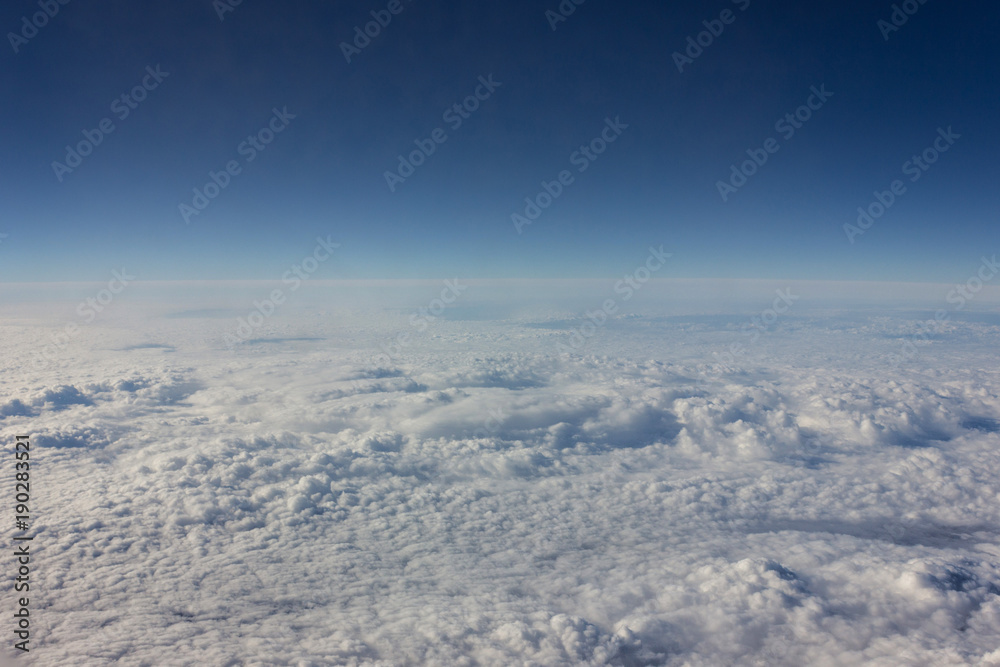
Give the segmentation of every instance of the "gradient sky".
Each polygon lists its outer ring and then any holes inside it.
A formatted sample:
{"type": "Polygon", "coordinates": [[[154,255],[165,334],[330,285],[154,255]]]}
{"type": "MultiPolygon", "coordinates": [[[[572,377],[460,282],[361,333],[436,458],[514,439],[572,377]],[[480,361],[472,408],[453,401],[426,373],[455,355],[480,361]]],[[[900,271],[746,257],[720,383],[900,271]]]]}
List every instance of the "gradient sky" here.
{"type": "Polygon", "coordinates": [[[144,280],[276,278],[312,251],[318,234],[341,243],[340,255],[320,268],[321,278],[615,277],[640,265],[652,244],[675,254],[667,277],[936,281],[965,281],[997,247],[1000,58],[996,54],[1000,7],[996,3],[927,1],[886,41],[877,23],[893,14],[891,2],[776,3],[753,0],[667,3],[587,0],[553,30],[544,12],[559,8],[559,1],[472,3],[401,0],[402,11],[348,64],[340,46],[389,2],[244,1],[221,19],[211,0],[69,2],[15,52],[8,33],[21,33],[23,17],[40,12],[37,0],[11,0],[0,9],[3,44],[0,186],[0,281],[103,280],[123,265],[144,280]],[[516,233],[510,217],[563,169],[573,170],[575,181],[532,225],[516,233]],[[842,228],[895,179],[905,180],[907,191],[873,227],[850,244],[842,228]],[[782,147],[725,203],[715,185],[770,136],[782,147]],[[232,159],[243,171],[188,225],[177,209],[232,159]],[[449,138],[393,193],[383,175],[439,127],[449,138]],[[61,183],[51,166],[106,117],[116,127],[61,183]],[[916,183],[901,173],[903,163],[932,144],[941,126],[962,136],[916,183]],[[727,8],[736,19],[681,73],[671,57],[727,8]],[[599,135],[608,116],[629,126],[583,174],[569,162],[573,152],[599,135]],[[275,107],[297,116],[252,163],[239,154],[237,145],[266,126],[275,107]],[[476,89],[478,77],[491,75],[502,85],[456,130],[441,115],[476,89]],[[834,94],[789,140],[776,131],[775,122],[807,101],[812,85],[834,94]],[[157,65],[169,75],[122,121],[110,106],[157,65]]]}

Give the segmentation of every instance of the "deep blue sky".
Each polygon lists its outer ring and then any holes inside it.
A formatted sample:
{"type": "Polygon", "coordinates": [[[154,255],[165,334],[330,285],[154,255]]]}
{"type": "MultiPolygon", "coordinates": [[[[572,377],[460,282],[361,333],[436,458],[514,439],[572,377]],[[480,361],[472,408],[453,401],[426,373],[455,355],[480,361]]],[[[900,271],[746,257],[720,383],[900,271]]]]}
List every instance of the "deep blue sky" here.
{"type": "MultiPolygon", "coordinates": [[[[929,0],[886,42],[876,22],[893,14],[891,2],[780,3],[757,0],[676,3],[587,1],[553,31],[545,15],[559,1],[471,3],[402,0],[403,11],[348,65],[339,46],[388,2],[243,2],[221,22],[210,0],[71,2],[14,53],[8,36],[0,47],[3,125],[0,170],[0,281],[100,280],[123,265],[143,279],[273,278],[312,251],[317,234],[342,243],[340,255],[319,269],[323,278],[540,277],[615,277],[644,261],[651,243],[675,253],[668,276],[929,281],[963,281],[977,269],[980,256],[997,252],[999,75],[1000,6],[995,3],[929,0]],[[510,217],[563,169],[573,169],[575,182],[519,236],[510,217]],[[908,190],[872,228],[850,245],[842,227],[899,177],[908,190]],[[771,136],[782,148],[726,203],[715,184],[771,136]],[[231,159],[243,172],[186,226],[177,208],[231,159]],[[392,193],[383,174],[439,126],[449,139],[392,193]],[[933,143],[939,127],[951,126],[962,137],[914,184],[901,171],[903,162],[933,143]],[[60,183],[51,165],[107,116],[116,128],[60,183]],[[608,116],[630,126],[583,174],[570,164],[570,153],[599,135],[608,116]],[[727,8],[736,19],[680,74],[671,56],[727,8]],[[490,75],[503,84],[455,131],[441,113],[476,90],[477,77],[490,75]],[[112,101],[141,82],[148,66],[158,66],[170,75],[122,121],[110,110],[112,101]],[[834,95],[787,141],[773,125],[823,84],[834,95]],[[252,163],[236,147],[266,125],[276,106],[297,116],[252,163]]],[[[40,11],[36,1],[10,0],[0,10],[2,32],[21,32],[22,17],[40,11]]]]}

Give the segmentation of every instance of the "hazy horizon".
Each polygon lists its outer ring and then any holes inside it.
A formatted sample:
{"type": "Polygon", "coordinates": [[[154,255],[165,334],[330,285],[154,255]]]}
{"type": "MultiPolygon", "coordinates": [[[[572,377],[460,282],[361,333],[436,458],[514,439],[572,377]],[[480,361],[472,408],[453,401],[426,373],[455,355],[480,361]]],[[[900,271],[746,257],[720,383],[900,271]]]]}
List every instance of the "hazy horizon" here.
{"type": "Polygon", "coordinates": [[[820,3],[554,0],[464,3],[418,0],[251,2],[240,0],[9,0],[0,7],[4,131],[0,136],[0,412],[6,552],[0,664],[321,667],[1000,667],[1000,190],[997,183],[1000,4],[910,0],[820,3]]]}

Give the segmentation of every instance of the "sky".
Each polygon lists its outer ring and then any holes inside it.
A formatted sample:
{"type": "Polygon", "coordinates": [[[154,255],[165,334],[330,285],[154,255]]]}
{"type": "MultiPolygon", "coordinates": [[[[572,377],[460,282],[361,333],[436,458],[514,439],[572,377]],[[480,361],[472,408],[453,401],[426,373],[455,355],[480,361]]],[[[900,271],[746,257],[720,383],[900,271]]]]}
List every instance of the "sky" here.
{"type": "Polygon", "coordinates": [[[663,3],[560,2],[446,3],[429,0],[269,3],[202,0],[57,4],[15,0],[0,7],[3,47],[0,152],[0,282],[99,281],[124,268],[140,280],[274,280],[312,251],[319,237],[340,245],[333,262],[324,262],[316,276],[327,279],[615,278],[644,262],[651,245],[673,254],[668,271],[657,277],[930,282],[962,282],[996,251],[997,166],[1000,61],[994,53],[1000,10],[994,3],[904,2],[911,15],[889,2],[769,3],[758,0],[663,3]],[[865,229],[844,229],[879,198],[893,203],[865,229]],[[767,157],[744,181],[729,179],[752,155],[767,157]],[[906,163],[928,149],[935,161],[923,170],[906,163]],[[809,118],[796,127],[779,124],[789,113],[809,118]],[[223,186],[199,200],[213,174],[223,186]],[[548,204],[535,217],[526,199],[548,204]],[[399,167],[417,149],[418,167],[399,167]]]}
{"type": "MultiPolygon", "coordinates": [[[[0,379],[0,443],[29,442],[5,482],[33,473],[29,510],[1,534],[31,542],[30,612],[32,664],[502,665],[714,667],[728,665],[1000,665],[1000,267],[996,228],[1000,8],[995,3],[895,0],[829,2],[540,0],[536,2],[173,0],[8,0],[0,5],[0,379]]],[[[19,648],[0,644],[0,667],[19,648]]]]}

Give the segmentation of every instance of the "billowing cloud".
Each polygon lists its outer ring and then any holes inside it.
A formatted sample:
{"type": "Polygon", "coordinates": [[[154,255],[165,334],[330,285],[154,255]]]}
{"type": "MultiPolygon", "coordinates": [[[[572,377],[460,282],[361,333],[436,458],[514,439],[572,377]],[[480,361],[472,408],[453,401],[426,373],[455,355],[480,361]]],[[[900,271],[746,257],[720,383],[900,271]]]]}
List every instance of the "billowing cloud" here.
{"type": "MultiPolygon", "coordinates": [[[[216,317],[161,318],[153,309],[144,324],[86,330],[64,350],[60,366],[32,375],[15,361],[30,354],[41,325],[6,326],[11,351],[0,396],[0,433],[32,435],[34,625],[38,640],[34,664],[503,665],[789,665],[888,664],[996,664],[1000,629],[1000,390],[996,378],[996,327],[979,323],[956,338],[923,342],[912,364],[900,367],[888,362],[908,319],[865,321],[802,311],[765,334],[737,363],[719,364],[714,353],[740,337],[741,314],[687,321],[629,313],[592,337],[578,354],[561,355],[537,311],[527,320],[442,319],[403,352],[373,367],[369,325],[317,324],[308,307],[271,322],[258,340],[229,351],[219,340],[229,322],[216,317]]],[[[404,308],[377,331],[407,326],[404,308]]]]}

